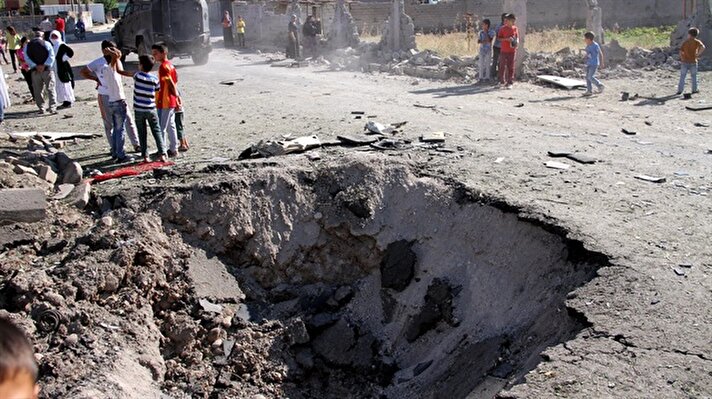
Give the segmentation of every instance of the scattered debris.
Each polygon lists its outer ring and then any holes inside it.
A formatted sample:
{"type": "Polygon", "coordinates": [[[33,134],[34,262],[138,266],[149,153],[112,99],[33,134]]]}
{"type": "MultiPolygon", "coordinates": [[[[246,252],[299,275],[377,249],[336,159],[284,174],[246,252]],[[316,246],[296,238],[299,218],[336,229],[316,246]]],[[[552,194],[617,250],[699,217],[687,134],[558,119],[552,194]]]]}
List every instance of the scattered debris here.
{"type": "Polygon", "coordinates": [[[566,157],[567,158],[582,164],[595,164],[597,161],[597,159],[593,157],[580,153],[570,153],[572,154],[567,154],[566,157]]]}
{"type": "Polygon", "coordinates": [[[697,122],[693,124],[695,125],[693,126],[697,127],[701,127],[705,128],[710,127],[710,124],[708,123],[701,122],[697,122]]]}
{"type": "Polygon", "coordinates": [[[434,132],[422,135],[420,138],[421,142],[429,143],[440,142],[444,142],[445,140],[445,133],[441,131],[437,131],[439,132],[434,132]]]}
{"type": "Polygon", "coordinates": [[[362,137],[342,135],[337,135],[337,139],[343,143],[349,145],[359,146],[362,145],[368,145],[377,142],[379,138],[372,137],[368,137],[364,136],[362,137]]]}
{"type": "Polygon", "coordinates": [[[554,161],[549,161],[544,164],[548,168],[563,170],[568,170],[571,166],[565,163],[554,161]]]}
{"type": "Polygon", "coordinates": [[[635,178],[641,180],[654,183],[662,183],[666,182],[666,178],[664,177],[656,177],[645,175],[636,175],[635,178]]]}
{"type": "Polygon", "coordinates": [[[577,88],[581,88],[586,86],[586,82],[582,80],[548,75],[540,75],[536,77],[540,81],[551,84],[570,90],[577,88]]]}
{"type": "Polygon", "coordinates": [[[551,150],[547,152],[548,156],[556,158],[568,157],[567,156],[573,153],[572,151],[564,150],[551,150]]]}
{"type": "Polygon", "coordinates": [[[638,132],[627,130],[626,128],[622,128],[621,131],[623,133],[627,135],[636,135],[637,133],[638,132]]]}
{"type": "Polygon", "coordinates": [[[94,133],[61,132],[48,132],[28,131],[23,132],[16,132],[8,133],[12,142],[22,138],[30,138],[38,136],[52,141],[57,140],[69,140],[77,138],[90,139],[101,136],[100,134],[94,133]]]}
{"type": "Polygon", "coordinates": [[[236,79],[224,80],[219,82],[219,84],[224,85],[231,86],[238,82],[244,81],[244,78],[234,78],[236,79]]]}
{"type": "Polygon", "coordinates": [[[239,160],[264,157],[279,156],[294,153],[301,153],[316,148],[321,147],[321,142],[315,134],[311,136],[304,136],[292,139],[278,140],[261,140],[257,145],[252,145],[241,153],[238,158],[239,160]]]}
{"type": "Polygon", "coordinates": [[[712,110],[712,106],[686,106],[685,108],[688,110],[697,112],[699,111],[712,110]]]}
{"type": "Polygon", "coordinates": [[[493,162],[499,164],[503,162],[506,159],[503,157],[499,157],[493,162]]]}
{"type": "Polygon", "coordinates": [[[431,109],[435,109],[438,107],[435,105],[430,105],[415,103],[417,104],[413,104],[413,106],[419,108],[431,109]]]}
{"type": "Polygon", "coordinates": [[[387,127],[380,123],[374,121],[370,121],[365,125],[364,130],[374,134],[378,134],[383,135],[391,133],[392,133],[396,130],[392,127],[387,127]]]}

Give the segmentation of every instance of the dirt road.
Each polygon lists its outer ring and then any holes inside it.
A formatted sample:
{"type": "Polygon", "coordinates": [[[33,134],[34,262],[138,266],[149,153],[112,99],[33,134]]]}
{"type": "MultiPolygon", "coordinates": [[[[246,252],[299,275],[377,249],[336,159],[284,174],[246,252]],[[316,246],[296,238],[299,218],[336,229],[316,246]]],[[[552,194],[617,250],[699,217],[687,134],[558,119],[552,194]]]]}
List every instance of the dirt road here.
{"type": "MultiPolygon", "coordinates": [[[[569,296],[567,305],[583,315],[592,325],[573,340],[547,350],[544,360],[504,397],[617,397],[712,398],[712,279],[711,219],[712,199],[712,111],[690,112],[684,106],[712,103],[712,73],[701,73],[701,94],[687,102],[674,97],[664,101],[645,99],[654,96],[660,98],[675,92],[676,76],[666,72],[641,72],[636,80],[608,81],[605,94],[583,99],[579,94],[521,82],[511,90],[386,75],[328,71],[325,67],[272,68],[266,55],[215,49],[206,67],[192,66],[189,60],[177,60],[180,87],[184,97],[190,151],[177,159],[179,171],[197,170],[216,157],[234,160],[245,147],[262,139],[316,134],[323,140],[362,131],[365,120],[355,120],[352,111],[362,111],[383,123],[408,121],[401,136],[416,140],[423,133],[446,131],[446,143],[453,153],[419,150],[383,152],[383,158],[411,162],[420,174],[455,180],[565,228],[589,249],[609,255],[612,265],[599,270],[599,276],[569,296]],[[547,150],[575,151],[598,159],[596,164],[581,164],[567,160],[569,170],[546,169],[547,150]],[[635,175],[664,176],[667,181],[658,184],[636,179],[635,175]],[[643,96],[635,101],[620,102],[621,90],[643,96]],[[220,85],[220,81],[238,79],[234,85],[220,85]],[[622,127],[637,134],[622,134],[622,127]]],[[[35,116],[33,105],[12,105],[2,130],[33,130],[103,132],[92,82],[77,81],[77,95],[83,100],[56,116],[35,116]]],[[[88,170],[108,165],[107,143],[101,138],[70,146],[67,151],[82,162],[88,170]]],[[[335,147],[319,150],[322,159],[311,163],[303,154],[274,158],[277,165],[301,165],[319,170],[357,150],[335,147]]],[[[98,56],[99,41],[73,45],[78,54],[73,63],[76,67],[98,56]]],[[[10,95],[22,92],[25,87],[10,75],[10,95]]],[[[124,184],[150,184],[139,179],[124,184]]],[[[134,58],[129,58],[128,69],[136,66],[134,58]]],[[[131,93],[131,82],[126,79],[126,92],[131,93]]]]}

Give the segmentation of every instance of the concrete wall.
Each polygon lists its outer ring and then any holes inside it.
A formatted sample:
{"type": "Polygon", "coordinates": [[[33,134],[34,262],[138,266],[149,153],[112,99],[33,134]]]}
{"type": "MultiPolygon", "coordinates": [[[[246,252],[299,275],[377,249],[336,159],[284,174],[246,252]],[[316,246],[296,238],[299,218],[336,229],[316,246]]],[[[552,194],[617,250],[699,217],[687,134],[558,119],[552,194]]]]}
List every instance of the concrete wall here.
{"type": "MultiPolygon", "coordinates": [[[[461,25],[464,13],[470,12],[483,18],[498,19],[502,11],[502,1],[460,0],[447,1],[436,4],[420,4],[411,0],[406,0],[406,13],[413,18],[417,30],[424,31],[451,30],[461,25]]],[[[682,19],[682,6],[678,0],[599,0],[603,13],[604,26],[609,27],[617,23],[621,27],[644,26],[673,25],[682,19]]],[[[528,0],[528,24],[530,28],[568,27],[570,26],[585,27],[587,10],[585,0],[528,0]]],[[[381,26],[388,16],[389,3],[367,2],[355,2],[350,5],[352,14],[360,28],[366,29],[381,26]]]]}

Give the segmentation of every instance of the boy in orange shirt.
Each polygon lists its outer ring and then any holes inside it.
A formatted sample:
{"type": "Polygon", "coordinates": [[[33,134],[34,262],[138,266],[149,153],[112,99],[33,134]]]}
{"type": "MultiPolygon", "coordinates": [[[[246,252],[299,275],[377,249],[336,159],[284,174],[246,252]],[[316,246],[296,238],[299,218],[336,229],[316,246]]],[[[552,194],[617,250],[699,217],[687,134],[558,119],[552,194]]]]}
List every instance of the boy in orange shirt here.
{"type": "Polygon", "coordinates": [[[514,24],[516,20],[514,14],[508,14],[505,18],[505,25],[497,32],[497,38],[501,45],[499,60],[499,80],[500,84],[505,85],[507,89],[512,89],[515,72],[515,56],[519,38],[518,29],[514,24]]]}
{"type": "Polygon", "coordinates": [[[167,58],[167,48],[163,45],[158,44],[152,46],[152,54],[156,62],[160,64],[158,73],[160,85],[159,91],[156,97],[156,104],[158,111],[159,121],[160,127],[164,136],[164,144],[166,135],[170,146],[167,152],[169,157],[176,157],[178,154],[178,141],[176,123],[175,119],[176,109],[181,107],[181,100],[178,93],[177,83],[178,81],[176,68],[173,65],[167,58]]]}
{"type": "Polygon", "coordinates": [[[677,94],[679,95],[683,94],[687,73],[690,72],[692,81],[692,93],[698,93],[697,77],[698,61],[699,57],[706,48],[704,44],[699,40],[697,38],[699,34],[699,29],[695,28],[691,28],[688,32],[688,39],[682,45],[680,50],[681,66],[681,71],[677,94]]]}
{"type": "Polygon", "coordinates": [[[38,368],[35,361],[32,346],[22,330],[6,319],[0,317],[0,398],[7,399],[37,399],[39,392],[39,386],[37,382],[38,368]]]}

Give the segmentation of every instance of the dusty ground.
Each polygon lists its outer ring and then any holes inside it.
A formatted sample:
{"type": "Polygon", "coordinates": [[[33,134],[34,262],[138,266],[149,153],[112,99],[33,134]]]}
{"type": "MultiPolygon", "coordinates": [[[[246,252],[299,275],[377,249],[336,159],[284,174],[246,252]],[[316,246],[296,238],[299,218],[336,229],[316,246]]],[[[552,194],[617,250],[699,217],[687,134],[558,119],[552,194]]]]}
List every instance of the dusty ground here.
{"type": "MultiPolygon", "coordinates": [[[[522,82],[509,91],[448,82],[349,72],[330,72],[320,67],[290,69],[270,67],[265,56],[216,49],[207,67],[193,67],[188,60],[176,61],[186,108],[187,132],[192,149],[178,159],[176,170],[184,174],[216,162],[215,157],[234,159],[250,143],[283,135],[318,135],[322,140],[362,131],[364,120],[354,120],[351,111],[362,111],[385,123],[409,121],[401,135],[416,140],[422,133],[443,130],[452,153],[417,150],[386,152],[382,157],[411,163],[422,174],[456,180],[566,228],[589,249],[610,255],[613,265],[599,270],[599,276],[570,296],[567,304],[582,313],[593,325],[574,339],[546,351],[544,361],[504,397],[617,397],[712,398],[712,312],[709,305],[712,294],[712,261],[710,216],[712,177],[712,130],[694,123],[712,123],[712,111],[689,112],[684,105],[712,102],[709,89],[712,73],[701,73],[701,94],[688,102],[677,99],[659,102],[644,99],[620,103],[620,91],[663,97],[674,92],[677,77],[670,73],[641,72],[637,79],[608,81],[606,94],[582,99],[579,92],[568,92],[522,82]],[[566,172],[546,168],[547,150],[579,151],[601,160],[595,165],[572,164],[566,172]],[[666,177],[666,183],[656,184],[634,179],[637,174],[666,177]],[[233,87],[219,84],[221,80],[241,78],[233,87]],[[634,137],[621,134],[621,127],[638,132],[634,137]],[[437,106],[433,109],[414,107],[415,103],[437,106]]],[[[77,94],[83,101],[56,116],[34,116],[32,105],[20,105],[16,95],[2,130],[102,131],[92,82],[78,81],[77,94]]],[[[67,151],[90,169],[103,167],[108,160],[106,142],[100,138],[70,146],[67,151]]],[[[334,147],[318,151],[323,159],[311,162],[302,154],[273,159],[277,165],[302,165],[319,171],[356,150],[334,147]]],[[[161,181],[139,178],[97,186],[97,190],[159,185],[161,181]]],[[[77,67],[98,55],[99,41],[77,44],[77,67]]],[[[10,93],[23,93],[24,84],[9,78],[10,93]]],[[[145,326],[146,331],[135,334],[154,334],[157,326],[145,326]]],[[[12,145],[3,139],[3,148],[12,145]]]]}

